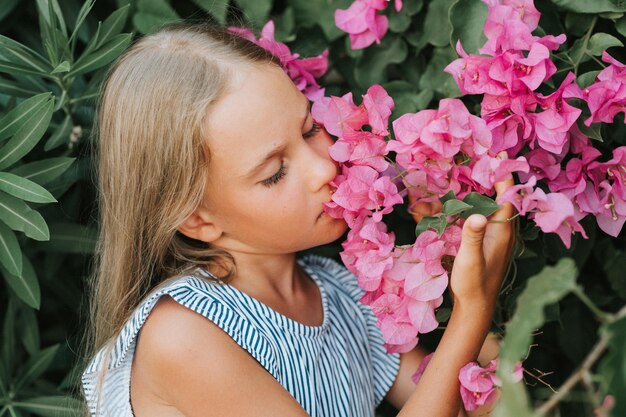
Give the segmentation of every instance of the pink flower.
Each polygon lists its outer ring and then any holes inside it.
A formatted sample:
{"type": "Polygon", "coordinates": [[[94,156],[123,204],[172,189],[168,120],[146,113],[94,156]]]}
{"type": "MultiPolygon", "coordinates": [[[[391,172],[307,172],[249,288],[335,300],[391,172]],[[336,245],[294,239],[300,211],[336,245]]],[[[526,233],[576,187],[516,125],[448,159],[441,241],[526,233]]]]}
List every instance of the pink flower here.
{"type": "Polygon", "coordinates": [[[345,130],[343,137],[338,140],[330,147],[329,152],[331,158],[338,162],[349,162],[356,165],[367,165],[382,173],[389,165],[384,156],[388,153],[387,149],[387,145],[383,138],[370,132],[360,131],[345,130]]]}
{"type": "Polygon", "coordinates": [[[493,58],[489,57],[474,55],[468,55],[464,50],[459,39],[456,45],[457,52],[461,58],[454,61],[444,68],[444,71],[452,75],[463,94],[487,94],[498,95],[505,94],[507,90],[504,84],[489,77],[489,70],[493,62],[493,58]]]}
{"type": "Polygon", "coordinates": [[[489,7],[487,19],[484,28],[484,32],[489,41],[479,50],[482,54],[494,55],[509,50],[528,50],[530,44],[535,40],[531,33],[538,25],[540,14],[535,8],[532,0],[516,1],[483,0],[489,7]]]}
{"type": "Polygon", "coordinates": [[[602,56],[603,61],[609,63],[609,66],[599,73],[597,77],[597,81],[585,90],[586,98],[591,115],[585,122],[587,126],[595,122],[600,122],[611,123],[616,115],[621,112],[624,113],[626,108],[626,66],[613,58],[605,51],[602,56]]]}
{"type": "Polygon", "coordinates": [[[320,87],[316,79],[322,76],[328,70],[328,49],[318,56],[309,58],[299,59],[299,54],[291,52],[289,48],[286,44],[276,41],[274,37],[274,24],[271,20],[266,23],[261,32],[261,37],[257,40],[254,35],[253,32],[245,28],[231,27],[227,28],[232,32],[262,47],[280,60],[282,68],[293,81],[297,88],[305,94],[310,100],[314,101],[320,98],[324,95],[324,88],[320,87]]]}
{"type": "Polygon", "coordinates": [[[495,183],[505,179],[510,173],[520,171],[525,172],[529,172],[529,165],[525,158],[521,156],[516,159],[503,159],[486,155],[482,155],[475,164],[472,169],[472,179],[473,179],[487,189],[491,189],[495,183]]]}
{"type": "Polygon", "coordinates": [[[367,92],[363,97],[363,103],[368,113],[369,123],[372,128],[373,133],[384,136],[389,135],[388,126],[388,120],[394,107],[394,101],[381,86],[376,84],[370,87],[367,92]]]}
{"type": "Polygon", "coordinates": [[[347,10],[339,9],[335,10],[335,23],[338,28],[349,34],[352,49],[361,49],[370,45],[375,42],[379,44],[382,37],[386,34],[388,27],[388,20],[386,16],[377,14],[377,11],[381,6],[386,7],[386,1],[378,2],[367,0],[356,0],[347,10]]]}
{"type": "Polygon", "coordinates": [[[536,184],[536,178],[532,175],[526,183],[512,186],[506,189],[498,199],[497,202],[502,205],[505,202],[509,202],[516,208],[520,215],[525,215],[536,208],[538,200],[544,196],[541,194],[536,194],[534,188],[536,184]]]}
{"type": "Polygon", "coordinates": [[[461,397],[465,408],[468,411],[476,410],[480,405],[491,404],[497,399],[497,393],[492,376],[493,376],[493,371],[480,367],[480,365],[474,362],[470,362],[461,369],[459,375],[461,397]]]}
{"type": "Polygon", "coordinates": [[[342,138],[344,129],[358,130],[369,121],[365,108],[354,104],[351,93],[348,93],[341,97],[332,96],[330,97],[324,97],[314,102],[311,110],[313,118],[325,128],[330,134],[342,138]]]}
{"type": "MultiPolygon", "coordinates": [[[[571,235],[577,231],[581,233],[584,238],[587,238],[585,231],[576,219],[572,202],[564,194],[558,193],[551,193],[543,196],[537,203],[537,211],[533,219],[543,232],[548,233],[557,233],[567,248],[571,246],[571,235]]],[[[537,193],[541,190],[537,188],[537,193]]]]}
{"type": "Polygon", "coordinates": [[[432,359],[433,353],[430,353],[423,358],[414,374],[412,376],[412,381],[416,384],[418,384],[430,361],[432,359]]]}
{"type": "Polygon", "coordinates": [[[548,48],[542,44],[535,42],[531,46],[527,57],[518,52],[505,52],[495,57],[493,64],[489,72],[489,77],[506,85],[510,93],[522,92],[527,88],[532,91],[538,88],[540,84],[552,76],[556,71],[556,67],[550,59],[550,54],[548,48]]]}

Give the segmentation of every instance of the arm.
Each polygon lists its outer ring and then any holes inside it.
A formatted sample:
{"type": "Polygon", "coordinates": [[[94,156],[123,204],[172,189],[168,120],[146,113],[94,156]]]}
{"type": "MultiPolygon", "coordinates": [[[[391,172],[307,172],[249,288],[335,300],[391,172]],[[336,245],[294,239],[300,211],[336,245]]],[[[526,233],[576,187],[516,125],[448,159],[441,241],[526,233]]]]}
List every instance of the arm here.
{"type": "Polygon", "coordinates": [[[232,340],[230,336],[209,320],[179,304],[169,297],[164,297],[157,304],[142,328],[137,345],[133,366],[131,384],[132,405],[138,415],[165,415],[164,410],[173,408],[186,417],[233,416],[278,417],[304,417],[309,416],[291,395],[251,356],[232,340]],[[150,392],[140,397],[134,395],[137,389],[133,384],[142,384],[141,389],[150,392]]]}
{"type": "MultiPolygon", "coordinates": [[[[458,375],[460,369],[469,362],[476,360],[487,335],[506,266],[514,243],[513,225],[509,222],[495,223],[487,225],[483,216],[472,216],[466,223],[464,227],[461,247],[455,261],[450,282],[450,287],[455,301],[452,314],[445,332],[420,382],[406,401],[399,415],[403,417],[416,416],[457,416],[460,409],[460,399],[458,375]]],[[[400,371],[397,381],[389,395],[390,402],[401,405],[409,389],[410,373],[414,372],[424,353],[411,353],[408,364],[412,369],[400,371]]],[[[503,221],[513,216],[513,209],[510,204],[506,204],[492,218],[497,221],[503,221]]],[[[499,195],[513,183],[511,179],[495,185],[499,195]]]]}

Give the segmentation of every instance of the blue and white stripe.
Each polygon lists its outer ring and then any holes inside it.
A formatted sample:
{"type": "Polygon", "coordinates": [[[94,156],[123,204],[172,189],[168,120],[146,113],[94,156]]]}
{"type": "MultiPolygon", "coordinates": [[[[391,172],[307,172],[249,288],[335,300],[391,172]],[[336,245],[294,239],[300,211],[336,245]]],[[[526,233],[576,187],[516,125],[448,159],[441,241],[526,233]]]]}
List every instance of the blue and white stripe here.
{"type": "Polygon", "coordinates": [[[302,406],[312,417],[333,416],[372,417],[376,406],[380,403],[395,379],[399,366],[399,355],[386,353],[381,332],[376,325],[376,318],[369,307],[358,302],[364,291],[358,287],[356,277],[335,261],[315,255],[309,255],[298,261],[319,287],[323,302],[324,318],[322,326],[306,326],[273,310],[266,305],[227,284],[217,284],[204,279],[210,273],[198,268],[196,274],[177,278],[154,290],[135,311],[120,333],[111,348],[101,350],[84,372],[82,382],[91,415],[133,417],[130,401],[130,373],[137,335],[153,307],[162,295],[167,294],[179,303],[209,319],[229,334],[238,344],[252,355],[302,406]],[[103,375],[101,390],[97,390],[98,378],[103,375]]]}

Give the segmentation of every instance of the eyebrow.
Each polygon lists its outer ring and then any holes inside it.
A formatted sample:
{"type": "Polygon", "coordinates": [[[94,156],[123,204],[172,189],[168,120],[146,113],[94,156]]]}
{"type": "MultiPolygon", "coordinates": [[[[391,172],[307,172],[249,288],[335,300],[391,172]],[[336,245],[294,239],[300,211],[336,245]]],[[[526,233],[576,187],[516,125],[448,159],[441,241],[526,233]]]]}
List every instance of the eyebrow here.
{"type": "MultiPolygon", "coordinates": [[[[275,148],[263,157],[259,163],[245,174],[244,175],[245,178],[251,178],[262,168],[277,155],[283,152],[286,148],[286,144],[284,143],[279,146],[275,148]]],[[[306,110],[303,116],[302,120],[302,129],[306,123],[311,106],[311,102],[304,95],[305,108],[306,110]]]]}

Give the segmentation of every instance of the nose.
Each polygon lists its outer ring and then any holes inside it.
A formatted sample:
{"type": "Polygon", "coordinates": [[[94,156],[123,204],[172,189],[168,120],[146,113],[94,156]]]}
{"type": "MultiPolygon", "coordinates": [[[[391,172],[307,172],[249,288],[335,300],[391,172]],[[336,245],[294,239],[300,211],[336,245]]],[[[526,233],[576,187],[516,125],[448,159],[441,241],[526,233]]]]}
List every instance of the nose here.
{"type": "Polygon", "coordinates": [[[310,177],[310,186],[313,191],[317,191],[322,188],[326,187],[328,183],[336,177],[339,172],[339,164],[330,157],[329,152],[329,148],[334,143],[331,137],[323,130],[314,138],[309,139],[309,146],[311,150],[309,157],[310,159],[309,169],[310,177]]]}

